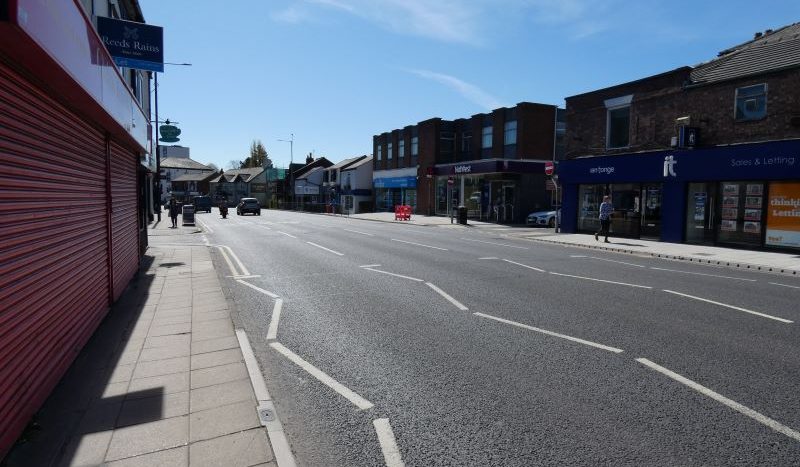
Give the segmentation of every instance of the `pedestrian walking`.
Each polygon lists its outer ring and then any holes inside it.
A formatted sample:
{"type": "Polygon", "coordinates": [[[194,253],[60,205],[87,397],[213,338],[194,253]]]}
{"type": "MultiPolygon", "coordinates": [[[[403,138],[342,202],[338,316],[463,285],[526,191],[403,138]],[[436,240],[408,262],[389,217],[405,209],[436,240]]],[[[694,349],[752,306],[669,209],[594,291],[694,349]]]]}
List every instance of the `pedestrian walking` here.
{"type": "Polygon", "coordinates": [[[171,198],[169,205],[169,215],[171,219],[172,223],[172,228],[177,228],[177,220],[179,212],[179,207],[175,199],[171,198]]]}
{"type": "Polygon", "coordinates": [[[613,211],[613,207],[610,196],[605,195],[599,209],[599,218],[601,227],[600,231],[595,233],[595,240],[599,242],[599,235],[603,235],[605,238],[605,243],[610,243],[608,239],[611,219],[611,215],[613,211]]]}

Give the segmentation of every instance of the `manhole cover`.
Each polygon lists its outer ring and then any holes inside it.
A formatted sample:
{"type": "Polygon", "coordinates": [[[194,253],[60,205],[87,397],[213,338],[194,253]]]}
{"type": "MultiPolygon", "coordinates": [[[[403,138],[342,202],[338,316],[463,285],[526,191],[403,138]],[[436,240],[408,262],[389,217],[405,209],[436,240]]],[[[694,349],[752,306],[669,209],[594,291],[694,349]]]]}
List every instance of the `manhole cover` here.
{"type": "Polygon", "coordinates": [[[262,425],[266,425],[267,422],[271,422],[275,420],[275,416],[273,411],[269,408],[264,407],[260,405],[257,410],[260,421],[262,425]]]}

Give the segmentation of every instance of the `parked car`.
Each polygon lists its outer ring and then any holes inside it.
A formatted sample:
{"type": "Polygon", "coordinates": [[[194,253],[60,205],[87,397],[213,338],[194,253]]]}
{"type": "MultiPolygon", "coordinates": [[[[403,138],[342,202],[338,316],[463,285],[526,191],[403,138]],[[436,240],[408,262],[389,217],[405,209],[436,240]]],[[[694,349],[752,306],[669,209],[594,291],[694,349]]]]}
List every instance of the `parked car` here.
{"type": "Polygon", "coordinates": [[[556,223],[556,218],[558,213],[555,209],[550,211],[540,211],[532,213],[527,216],[526,223],[528,225],[555,227],[556,223]]]}
{"type": "Polygon", "coordinates": [[[247,213],[251,213],[260,216],[261,210],[260,204],[256,198],[242,198],[240,202],[237,206],[237,215],[243,215],[247,213]]]}
{"type": "Polygon", "coordinates": [[[193,198],[193,204],[196,212],[203,211],[210,213],[212,206],[212,199],[208,196],[197,196],[193,198]]]}

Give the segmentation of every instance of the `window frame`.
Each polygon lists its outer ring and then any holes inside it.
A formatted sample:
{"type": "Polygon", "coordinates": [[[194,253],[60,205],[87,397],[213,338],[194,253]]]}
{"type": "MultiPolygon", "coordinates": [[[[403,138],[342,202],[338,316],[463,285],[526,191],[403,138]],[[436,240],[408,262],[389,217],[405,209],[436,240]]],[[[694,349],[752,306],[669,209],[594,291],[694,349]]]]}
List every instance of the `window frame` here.
{"type": "Polygon", "coordinates": [[[419,153],[419,137],[414,135],[411,139],[411,156],[413,157],[417,157],[419,153]]]}
{"type": "Polygon", "coordinates": [[[481,149],[489,149],[493,147],[493,125],[482,126],[482,140],[481,149]],[[488,146],[487,143],[487,136],[488,138],[488,146]]]}
{"type": "Polygon", "coordinates": [[[406,157],[405,150],[405,142],[404,138],[400,138],[398,142],[398,158],[404,158],[406,157]]]}
{"type": "Polygon", "coordinates": [[[379,143],[377,146],[377,155],[376,159],[377,161],[381,161],[382,159],[382,144],[379,143]]]}
{"type": "MultiPolygon", "coordinates": [[[[765,119],[767,117],[768,93],[768,83],[767,82],[750,85],[742,86],[735,88],[734,97],[734,122],[742,122],[757,121],[765,119]],[[739,106],[740,90],[755,88],[757,87],[763,87],[763,94],[759,94],[754,96],[746,96],[746,98],[757,98],[763,96],[764,105],[763,106],[763,115],[755,118],[747,118],[745,117],[739,118],[738,114],[739,106]]],[[[743,101],[747,103],[747,100],[743,101]]]]}
{"type": "Polygon", "coordinates": [[[391,142],[387,143],[387,160],[391,160],[393,157],[393,153],[392,155],[393,149],[393,144],[394,143],[391,142]]]}
{"type": "Polygon", "coordinates": [[[633,94],[605,100],[604,102],[606,109],[606,120],[605,145],[606,149],[625,149],[630,147],[631,137],[631,107],[633,94]],[[619,110],[627,107],[628,113],[628,132],[627,142],[625,145],[617,146],[611,146],[611,112],[619,110]]]}
{"type": "Polygon", "coordinates": [[[511,120],[504,123],[504,146],[509,146],[517,144],[517,129],[518,127],[517,120],[511,120]],[[509,142],[509,137],[513,132],[513,141],[509,142]],[[510,128],[511,124],[513,124],[513,128],[510,128]]]}

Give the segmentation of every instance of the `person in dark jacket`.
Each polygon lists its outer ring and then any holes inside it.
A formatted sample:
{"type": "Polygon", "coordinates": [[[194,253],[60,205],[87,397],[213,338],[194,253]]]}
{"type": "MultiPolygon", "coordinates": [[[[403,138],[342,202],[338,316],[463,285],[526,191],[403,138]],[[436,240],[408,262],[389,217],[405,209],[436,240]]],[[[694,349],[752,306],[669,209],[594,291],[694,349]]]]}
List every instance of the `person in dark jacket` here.
{"type": "Polygon", "coordinates": [[[176,200],[172,197],[169,204],[169,215],[171,219],[172,223],[172,228],[177,228],[177,220],[180,210],[176,200]]]}

